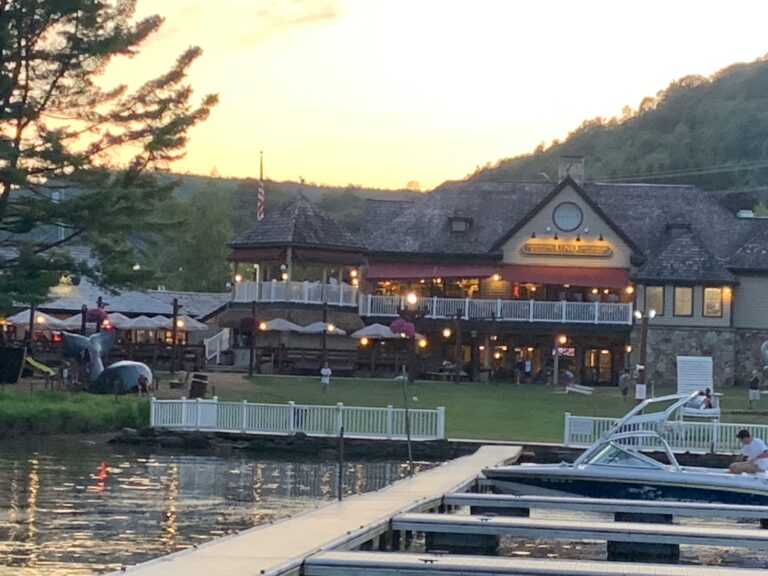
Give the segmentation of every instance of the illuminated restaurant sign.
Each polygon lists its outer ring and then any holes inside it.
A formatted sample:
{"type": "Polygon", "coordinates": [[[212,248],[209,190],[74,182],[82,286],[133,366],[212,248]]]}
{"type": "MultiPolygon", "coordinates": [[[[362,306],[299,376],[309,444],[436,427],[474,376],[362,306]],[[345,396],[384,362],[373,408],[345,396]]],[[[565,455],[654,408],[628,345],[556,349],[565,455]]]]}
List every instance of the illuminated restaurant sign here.
{"type": "Polygon", "coordinates": [[[587,244],[579,242],[527,242],[521,247],[521,251],[524,255],[539,256],[567,256],[590,257],[606,257],[611,256],[613,252],[610,246],[602,244],[587,244]]]}

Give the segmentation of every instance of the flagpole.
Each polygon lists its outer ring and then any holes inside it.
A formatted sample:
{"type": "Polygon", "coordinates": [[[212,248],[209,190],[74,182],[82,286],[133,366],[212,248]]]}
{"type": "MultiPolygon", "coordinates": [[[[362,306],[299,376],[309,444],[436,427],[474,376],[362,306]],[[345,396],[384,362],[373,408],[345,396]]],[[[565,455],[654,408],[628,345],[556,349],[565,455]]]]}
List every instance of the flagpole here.
{"type": "Polygon", "coordinates": [[[260,151],[260,173],[258,185],[257,200],[257,221],[264,219],[265,213],[265,193],[264,184],[263,161],[263,151],[260,151]]]}

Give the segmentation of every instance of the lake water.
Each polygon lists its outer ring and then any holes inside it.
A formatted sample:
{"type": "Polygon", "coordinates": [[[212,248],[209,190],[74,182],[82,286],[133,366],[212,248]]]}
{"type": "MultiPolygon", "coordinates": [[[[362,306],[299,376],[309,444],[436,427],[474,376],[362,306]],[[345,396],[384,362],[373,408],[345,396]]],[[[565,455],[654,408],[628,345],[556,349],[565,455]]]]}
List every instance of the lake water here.
{"type": "MultiPolygon", "coordinates": [[[[198,544],[227,533],[293,515],[336,497],[338,470],[334,462],[252,459],[238,452],[231,455],[181,455],[168,452],[139,451],[82,440],[43,440],[22,443],[5,441],[0,446],[0,576],[75,576],[99,574],[198,544]]],[[[378,489],[405,475],[406,467],[403,462],[381,461],[377,462],[349,462],[345,468],[344,492],[349,495],[378,489]]]]}

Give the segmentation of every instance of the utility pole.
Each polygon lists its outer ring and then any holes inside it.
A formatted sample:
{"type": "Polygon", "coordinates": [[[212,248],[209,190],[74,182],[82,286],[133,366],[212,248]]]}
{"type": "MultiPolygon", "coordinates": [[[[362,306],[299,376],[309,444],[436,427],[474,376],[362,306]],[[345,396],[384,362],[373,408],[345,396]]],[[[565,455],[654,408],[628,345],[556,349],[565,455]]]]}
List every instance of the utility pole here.
{"type": "Polygon", "coordinates": [[[256,301],[253,301],[251,305],[251,317],[250,326],[251,324],[250,337],[249,362],[248,369],[248,376],[252,378],[254,374],[255,354],[255,338],[257,329],[258,329],[256,317],[256,301]]]}
{"type": "Polygon", "coordinates": [[[171,326],[172,336],[171,361],[171,373],[174,374],[177,367],[177,325],[180,306],[177,298],[174,298],[172,302],[173,309],[172,320],[172,328],[171,326]]]}
{"type": "Polygon", "coordinates": [[[462,313],[460,309],[457,309],[455,316],[455,326],[454,328],[456,336],[455,341],[455,375],[454,373],[455,382],[458,383],[461,381],[461,374],[463,361],[462,348],[462,330],[461,321],[462,313]]]}
{"type": "Polygon", "coordinates": [[[87,327],[87,305],[83,304],[81,308],[81,334],[85,336],[86,335],[87,327]]]}

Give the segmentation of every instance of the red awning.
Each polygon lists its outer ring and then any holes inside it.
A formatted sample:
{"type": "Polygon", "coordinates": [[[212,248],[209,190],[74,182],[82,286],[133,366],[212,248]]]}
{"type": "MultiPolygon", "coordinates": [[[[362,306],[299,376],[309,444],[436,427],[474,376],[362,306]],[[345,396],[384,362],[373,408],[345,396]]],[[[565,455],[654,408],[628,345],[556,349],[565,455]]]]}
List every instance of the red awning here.
{"type": "Polygon", "coordinates": [[[574,267],[535,266],[523,265],[504,265],[501,270],[502,277],[510,282],[559,285],[569,284],[575,286],[601,288],[624,288],[629,285],[629,270],[624,268],[596,268],[574,267]]]}
{"type": "Polygon", "coordinates": [[[366,275],[369,280],[414,280],[432,278],[482,278],[489,277],[496,271],[496,267],[489,265],[438,264],[430,263],[373,263],[368,266],[366,275]]]}

